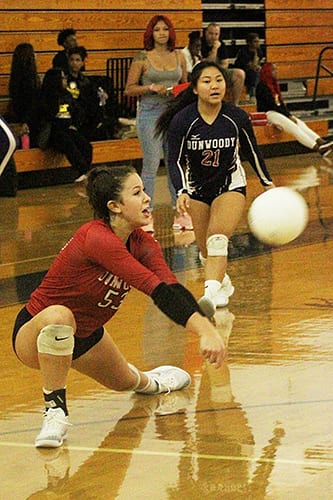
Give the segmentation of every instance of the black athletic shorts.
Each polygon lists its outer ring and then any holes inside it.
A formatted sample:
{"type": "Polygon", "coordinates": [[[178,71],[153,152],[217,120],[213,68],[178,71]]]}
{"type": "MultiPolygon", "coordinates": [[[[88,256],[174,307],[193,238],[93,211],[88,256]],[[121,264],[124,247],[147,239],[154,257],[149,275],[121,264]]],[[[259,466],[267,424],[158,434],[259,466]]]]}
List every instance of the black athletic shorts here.
{"type": "Polygon", "coordinates": [[[217,197],[226,192],[237,192],[242,194],[246,197],[246,186],[243,186],[236,188],[230,190],[226,185],[226,189],[221,188],[216,192],[212,194],[205,194],[201,192],[199,193],[192,193],[189,195],[191,199],[197,200],[202,202],[210,206],[217,197]]]}
{"type": "MultiPolygon", "coordinates": [[[[96,330],[88,337],[82,338],[74,336],[74,344],[73,359],[77,359],[92,348],[96,344],[100,341],[103,336],[104,330],[102,326],[96,330]]],[[[15,354],[16,353],[15,346],[16,337],[19,330],[23,325],[33,317],[27,310],[25,306],[18,314],[16,320],[13,331],[12,339],[12,343],[15,354]]]]}

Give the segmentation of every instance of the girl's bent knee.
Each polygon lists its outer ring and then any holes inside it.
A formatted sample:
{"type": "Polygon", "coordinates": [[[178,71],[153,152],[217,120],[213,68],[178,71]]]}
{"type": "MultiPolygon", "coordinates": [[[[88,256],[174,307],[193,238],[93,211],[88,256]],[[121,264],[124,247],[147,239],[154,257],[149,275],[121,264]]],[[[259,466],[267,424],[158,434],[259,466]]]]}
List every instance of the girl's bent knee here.
{"type": "Polygon", "coordinates": [[[48,307],[42,311],[44,323],[49,324],[54,324],[67,325],[71,326],[75,329],[76,325],[74,316],[72,312],[68,307],[61,305],[54,305],[48,307]]]}

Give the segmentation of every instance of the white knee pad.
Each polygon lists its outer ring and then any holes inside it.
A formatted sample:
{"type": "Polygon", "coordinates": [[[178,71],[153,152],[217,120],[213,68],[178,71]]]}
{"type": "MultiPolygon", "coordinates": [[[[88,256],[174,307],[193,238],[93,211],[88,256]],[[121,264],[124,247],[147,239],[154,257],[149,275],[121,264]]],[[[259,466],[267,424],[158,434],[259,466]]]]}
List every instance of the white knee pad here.
{"type": "Polygon", "coordinates": [[[228,254],[228,238],[223,234],[216,234],[209,236],[206,243],[208,256],[227,256],[228,254]]]}
{"type": "Polygon", "coordinates": [[[39,353],[49,354],[57,356],[72,355],[74,348],[74,330],[71,326],[65,325],[54,324],[50,324],[45,327],[41,330],[39,335],[37,339],[37,348],[39,353]]]}

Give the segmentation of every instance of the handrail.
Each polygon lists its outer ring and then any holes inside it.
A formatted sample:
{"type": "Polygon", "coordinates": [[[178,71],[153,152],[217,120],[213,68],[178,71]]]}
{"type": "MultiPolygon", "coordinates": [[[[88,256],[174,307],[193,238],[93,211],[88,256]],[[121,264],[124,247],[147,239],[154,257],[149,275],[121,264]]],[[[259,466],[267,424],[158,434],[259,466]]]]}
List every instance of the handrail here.
{"type": "Polygon", "coordinates": [[[116,94],[121,115],[121,116],[126,117],[136,117],[136,108],[137,98],[135,97],[125,95],[125,88],[129,69],[133,59],[133,57],[122,57],[112,58],[112,57],[107,59],[106,64],[106,73],[108,77],[112,80],[114,89],[116,94]]]}
{"type": "Polygon", "coordinates": [[[327,50],[333,50],[333,46],[325,46],[320,52],[317,63],[315,82],[313,94],[312,104],[313,114],[318,114],[318,109],[317,111],[316,106],[318,87],[320,69],[322,68],[328,73],[332,76],[333,76],[333,70],[331,70],[326,66],[321,63],[323,55],[327,50]]]}

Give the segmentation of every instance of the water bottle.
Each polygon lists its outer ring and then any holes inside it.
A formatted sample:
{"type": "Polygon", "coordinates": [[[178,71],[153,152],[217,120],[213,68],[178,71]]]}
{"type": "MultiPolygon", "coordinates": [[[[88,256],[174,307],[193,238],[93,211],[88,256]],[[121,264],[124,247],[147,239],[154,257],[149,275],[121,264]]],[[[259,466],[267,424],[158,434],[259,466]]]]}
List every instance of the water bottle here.
{"type": "Polygon", "coordinates": [[[103,88],[101,87],[99,87],[97,92],[98,94],[99,102],[99,106],[105,106],[106,102],[106,101],[103,88]]]}
{"type": "Polygon", "coordinates": [[[30,139],[29,134],[23,134],[21,137],[21,148],[24,149],[29,149],[30,147],[30,139]]]}

